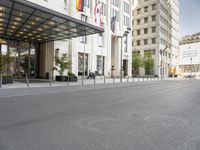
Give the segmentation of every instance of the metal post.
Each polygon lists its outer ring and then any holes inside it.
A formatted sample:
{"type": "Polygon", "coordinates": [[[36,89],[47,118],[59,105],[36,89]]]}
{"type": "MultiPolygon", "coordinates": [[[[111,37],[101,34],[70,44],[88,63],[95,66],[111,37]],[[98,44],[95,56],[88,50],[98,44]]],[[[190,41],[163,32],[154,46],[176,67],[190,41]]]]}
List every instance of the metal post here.
{"type": "MultiPolygon", "coordinates": [[[[2,63],[2,45],[0,43],[0,66],[2,63]]],[[[0,88],[2,88],[2,70],[0,70],[0,88]]]]}
{"type": "Polygon", "coordinates": [[[106,84],[106,76],[104,74],[104,84],[106,84]]]}
{"type": "Polygon", "coordinates": [[[129,76],[127,76],[127,82],[129,82],[129,76]]]}
{"type": "Polygon", "coordinates": [[[82,74],[82,85],[84,85],[84,79],[83,81],[84,76],[82,74]]]}
{"type": "Polygon", "coordinates": [[[121,38],[121,61],[120,68],[121,66],[120,75],[120,81],[122,84],[122,71],[123,67],[122,62],[123,64],[122,56],[123,42],[123,35],[121,38]]]}
{"type": "Polygon", "coordinates": [[[0,75],[0,88],[2,88],[2,75],[0,75]]]}
{"type": "Polygon", "coordinates": [[[94,85],[96,85],[96,77],[94,77],[94,85]]]}
{"type": "Polygon", "coordinates": [[[143,77],[143,83],[144,81],[144,75],[143,77]]]}
{"type": "Polygon", "coordinates": [[[192,58],[190,58],[190,75],[192,78],[192,58]]]}
{"type": "Polygon", "coordinates": [[[69,74],[67,77],[67,86],[69,86],[69,74]]]}
{"type": "Polygon", "coordinates": [[[28,76],[26,72],[26,75],[27,87],[30,87],[29,82],[28,76]]]}
{"type": "Polygon", "coordinates": [[[138,77],[138,83],[139,81],[139,75],[138,77]]]}
{"type": "Polygon", "coordinates": [[[113,75],[113,83],[115,83],[115,77],[113,75]]]}
{"type": "Polygon", "coordinates": [[[50,70],[49,77],[49,86],[51,86],[52,84],[51,78],[52,79],[51,75],[51,71],[50,70]]]}

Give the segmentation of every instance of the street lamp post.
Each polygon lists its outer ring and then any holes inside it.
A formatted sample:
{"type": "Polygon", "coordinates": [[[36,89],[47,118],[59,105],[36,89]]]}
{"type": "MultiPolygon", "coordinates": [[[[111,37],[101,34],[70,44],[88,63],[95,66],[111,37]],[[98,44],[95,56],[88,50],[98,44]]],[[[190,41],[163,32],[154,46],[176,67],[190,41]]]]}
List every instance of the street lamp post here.
{"type": "Polygon", "coordinates": [[[190,59],[190,75],[192,78],[192,56],[190,59]]]}
{"type": "MultiPolygon", "coordinates": [[[[122,76],[123,76],[122,74],[124,73],[122,73],[123,72],[123,38],[126,37],[129,33],[131,31],[131,28],[128,27],[127,29],[122,36],[117,36],[118,38],[121,38],[121,57],[120,57],[120,62],[122,63],[120,64],[120,81],[122,83],[122,76]]],[[[126,48],[127,48],[127,45],[126,45],[126,48]]],[[[127,43],[126,44],[127,44],[127,43]]]]}

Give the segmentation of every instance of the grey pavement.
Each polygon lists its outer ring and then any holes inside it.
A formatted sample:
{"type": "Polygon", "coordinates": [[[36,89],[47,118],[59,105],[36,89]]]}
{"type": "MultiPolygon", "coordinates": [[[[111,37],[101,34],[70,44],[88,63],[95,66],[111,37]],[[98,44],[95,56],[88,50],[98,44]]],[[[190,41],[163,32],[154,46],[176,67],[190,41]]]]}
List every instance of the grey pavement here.
{"type": "Polygon", "coordinates": [[[89,85],[82,86],[58,87],[25,88],[13,89],[0,89],[0,150],[200,150],[200,80],[192,80],[172,81],[168,80],[166,81],[146,82],[115,84],[100,84],[95,86],[89,85]]]}
{"type": "MultiPolygon", "coordinates": [[[[55,81],[49,82],[49,80],[35,79],[30,79],[29,83],[29,87],[33,88],[44,87],[50,87],[69,86],[79,86],[83,84],[84,85],[104,84],[119,83],[120,83],[120,78],[111,78],[105,77],[105,79],[104,80],[104,76],[100,77],[97,77],[95,80],[91,79],[84,79],[82,83],[82,77],[79,77],[78,82],[69,82],[71,83],[63,82],[57,82],[55,81]]],[[[25,79],[22,79],[22,82],[19,82],[19,80],[15,81],[14,80],[14,84],[8,84],[2,85],[3,89],[10,89],[23,88],[27,88],[27,84],[25,79]]],[[[125,77],[127,78],[123,78],[122,81],[123,83],[134,82],[141,82],[158,81],[162,79],[158,78],[135,78],[125,77]]],[[[182,80],[184,79],[176,78],[165,78],[165,80],[182,80]]]]}

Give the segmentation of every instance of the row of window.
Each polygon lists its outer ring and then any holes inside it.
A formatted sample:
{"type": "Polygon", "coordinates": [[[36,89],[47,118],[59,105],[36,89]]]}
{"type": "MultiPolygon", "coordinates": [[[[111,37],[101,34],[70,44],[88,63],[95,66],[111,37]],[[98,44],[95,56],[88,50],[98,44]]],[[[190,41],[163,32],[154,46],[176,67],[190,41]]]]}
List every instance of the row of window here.
{"type": "MultiPolygon", "coordinates": [[[[144,34],[148,34],[149,32],[149,28],[144,28],[143,31],[144,34]]],[[[151,29],[151,33],[155,33],[156,31],[156,27],[155,26],[150,28],[151,29]]],[[[136,30],[137,35],[141,35],[141,31],[143,30],[136,30]]]]}
{"type": "MultiPolygon", "coordinates": [[[[144,56],[148,53],[150,52],[152,55],[155,55],[155,49],[151,49],[153,50],[144,50],[144,56]]],[[[136,51],[132,52],[135,53],[140,54],[140,51],[136,51]]]]}
{"type": "MultiPolygon", "coordinates": [[[[151,39],[137,40],[136,43],[137,47],[138,46],[142,45],[142,41],[143,41],[143,45],[154,44],[156,44],[156,38],[151,38],[151,39]],[[150,40],[151,42],[152,43],[149,42],[150,40]]],[[[131,44],[134,46],[134,43],[131,44]]]]}
{"type": "MultiPolygon", "coordinates": [[[[139,8],[135,11],[137,11],[137,15],[140,15],[142,13],[142,9],[140,8],[139,8]]],[[[143,8],[144,12],[145,13],[149,11],[149,6],[147,6],[143,8]]],[[[151,10],[156,10],[156,4],[152,4],[154,5],[151,5],[151,10]]]]}
{"type": "MultiPolygon", "coordinates": [[[[151,21],[154,22],[156,21],[156,15],[152,15],[154,16],[151,16],[151,21]]],[[[149,18],[147,17],[146,17],[143,19],[144,23],[148,23],[149,22],[149,18]]],[[[136,21],[137,25],[140,25],[141,23],[141,19],[137,19],[136,21]]]]}

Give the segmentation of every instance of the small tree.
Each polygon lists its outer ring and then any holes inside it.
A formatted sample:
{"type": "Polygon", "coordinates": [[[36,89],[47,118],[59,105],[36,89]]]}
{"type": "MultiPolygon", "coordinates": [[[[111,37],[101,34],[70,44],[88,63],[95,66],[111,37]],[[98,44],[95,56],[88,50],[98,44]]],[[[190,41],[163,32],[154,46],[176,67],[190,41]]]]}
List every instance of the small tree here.
{"type": "Polygon", "coordinates": [[[0,74],[8,74],[8,71],[10,63],[12,63],[14,59],[14,58],[10,56],[10,53],[6,54],[8,55],[1,54],[0,59],[0,74]]]}
{"type": "Polygon", "coordinates": [[[152,52],[151,51],[147,51],[146,53],[145,51],[144,60],[145,73],[148,74],[153,74],[154,64],[154,60],[152,56],[152,52]]]}
{"type": "Polygon", "coordinates": [[[144,62],[140,54],[135,52],[133,52],[132,59],[132,63],[133,73],[135,74],[139,74],[139,68],[142,67],[143,67],[144,63],[144,62]]]}
{"type": "Polygon", "coordinates": [[[65,70],[68,70],[68,72],[71,68],[71,60],[68,55],[67,53],[63,53],[60,57],[58,56],[55,57],[55,63],[56,67],[53,68],[53,70],[57,70],[62,78],[63,75],[65,70]]]}

